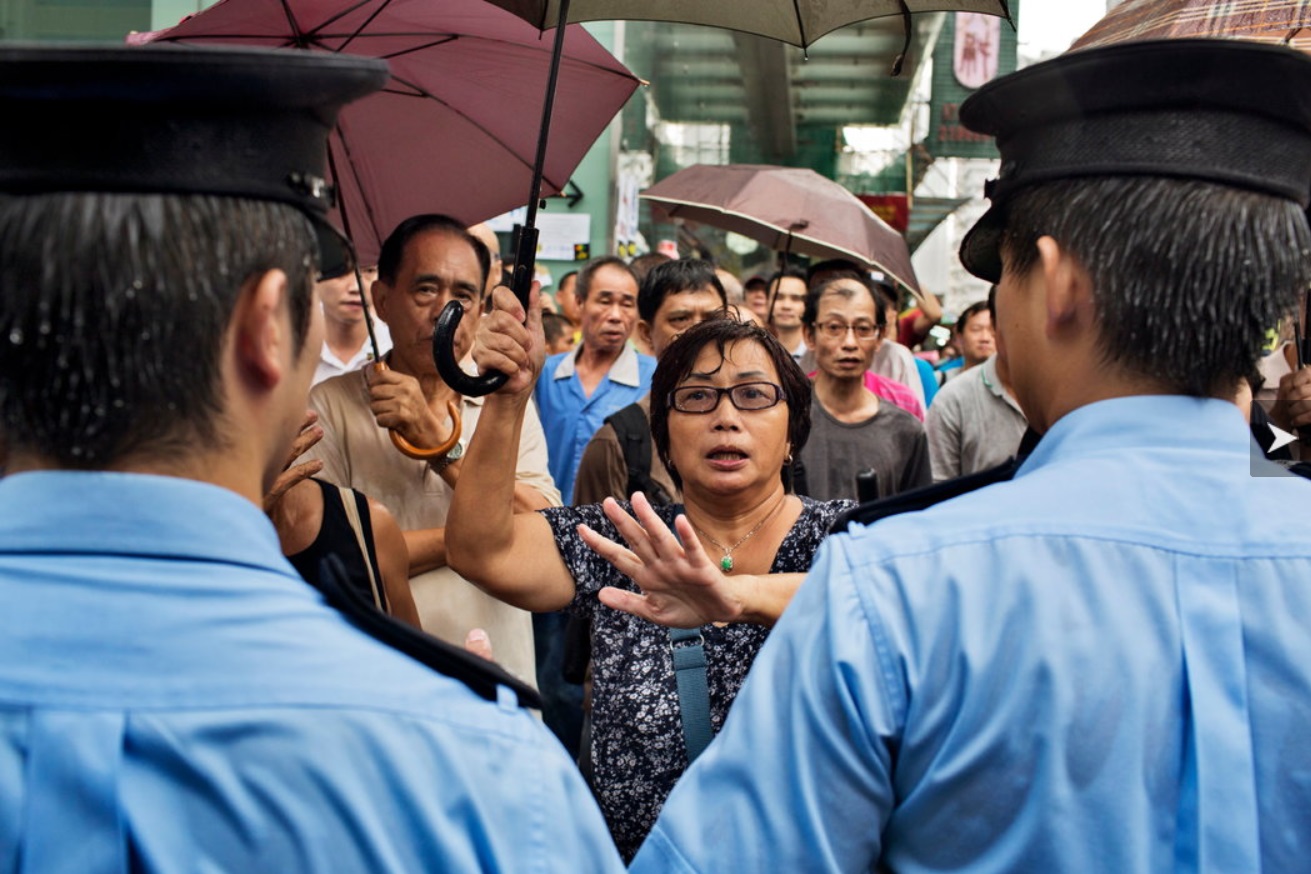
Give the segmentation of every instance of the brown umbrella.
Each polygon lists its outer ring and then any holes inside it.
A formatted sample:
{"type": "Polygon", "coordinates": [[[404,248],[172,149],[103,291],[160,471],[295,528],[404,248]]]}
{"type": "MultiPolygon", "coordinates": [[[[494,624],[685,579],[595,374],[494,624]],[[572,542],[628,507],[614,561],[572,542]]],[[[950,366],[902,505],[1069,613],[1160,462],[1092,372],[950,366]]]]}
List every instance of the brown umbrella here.
{"type": "Polygon", "coordinates": [[[1311,0],[1127,0],[1111,11],[1073,44],[1074,50],[1138,40],[1181,38],[1236,37],[1266,42],[1280,42],[1306,49],[1311,45],[1311,9],[1311,0]]]}
{"type": "Polygon", "coordinates": [[[700,223],[744,235],[776,251],[800,253],[815,258],[845,258],[879,271],[918,294],[918,287],[905,239],[845,188],[810,169],[759,165],[695,165],[670,175],[639,195],[671,217],[700,223]]]}

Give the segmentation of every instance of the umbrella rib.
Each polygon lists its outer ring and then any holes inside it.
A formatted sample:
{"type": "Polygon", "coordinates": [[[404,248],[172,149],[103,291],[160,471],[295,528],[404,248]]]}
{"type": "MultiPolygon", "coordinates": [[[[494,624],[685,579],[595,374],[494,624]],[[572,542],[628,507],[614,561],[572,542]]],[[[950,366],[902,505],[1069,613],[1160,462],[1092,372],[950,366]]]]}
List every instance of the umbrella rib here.
{"type": "MultiPolygon", "coordinates": [[[[348,168],[358,191],[363,192],[365,188],[358,172],[358,168],[352,154],[352,150],[341,121],[339,119],[336,129],[348,168]]],[[[368,222],[377,238],[382,239],[383,235],[379,228],[379,222],[373,210],[371,201],[366,197],[362,196],[358,199],[362,205],[368,222]]],[[[344,224],[348,223],[344,198],[339,198],[341,216],[344,224]]],[[[338,176],[338,188],[340,193],[341,186],[340,179],[338,176]]]]}
{"type": "Polygon", "coordinates": [[[323,29],[361,8],[374,0],[358,0],[358,2],[348,5],[325,20],[314,29],[316,33],[322,34],[323,29]]]}
{"type": "MultiPolygon", "coordinates": [[[[383,0],[377,7],[336,50],[338,52],[343,52],[379,14],[383,12],[390,4],[392,0],[383,0]]],[[[339,19],[333,18],[334,21],[339,19]]]]}
{"type": "Polygon", "coordinates": [[[301,46],[303,43],[304,35],[295,16],[290,7],[289,0],[280,0],[280,4],[290,28],[294,36],[294,45],[301,46]]]}
{"type": "Polygon", "coordinates": [[[388,60],[443,45],[460,39],[459,35],[445,35],[443,37],[421,45],[417,45],[396,51],[392,53],[378,56],[379,58],[388,60]]]}
{"type": "Polygon", "coordinates": [[[793,0],[793,6],[797,24],[797,28],[800,40],[800,44],[804,51],[808,46],[805,30],[804,21],[800,7],[800,0],[793,0]]]}

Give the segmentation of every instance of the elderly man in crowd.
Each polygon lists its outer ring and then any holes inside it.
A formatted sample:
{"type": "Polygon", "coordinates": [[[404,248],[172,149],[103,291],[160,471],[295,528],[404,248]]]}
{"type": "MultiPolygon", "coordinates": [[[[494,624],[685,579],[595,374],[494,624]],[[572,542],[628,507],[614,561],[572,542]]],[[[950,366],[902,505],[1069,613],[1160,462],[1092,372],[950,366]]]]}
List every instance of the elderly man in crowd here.
{"type": "MultiPolygon", "coordinates": [[[[488,249],[455,219],[431,213],[406,219],[383,243],[374,295],[377,313],[389,326],[395,346],[382,365],[331,379],[315,387],[310,397],[325,436],[304,458],[323,461],[322,479],[354,488],[383,502],[405,531],[413,595],[424,629],[450,642],[461,643],[473,628],[485,629],[493,642],[497,659],[517,676],[532,682],[535,675],[531,616],[485,594],[446,567],[445,522],[451,494],[460,474],[463,449],[477,425],[483,399],[462,397],[442,380],[433,361],[431,339],[435,318],[452,299],[473,312],[482,305],[490,263],[488,249]]],[[[516,507],[524,511],[559,505],[559,495],[547,472],[546,445],[540,423],[529,413],[518,458],[516,507]]],[[[468,353],[477,319],[465,317],[458,328],[455,352],[457,359],[468,353]]]]}

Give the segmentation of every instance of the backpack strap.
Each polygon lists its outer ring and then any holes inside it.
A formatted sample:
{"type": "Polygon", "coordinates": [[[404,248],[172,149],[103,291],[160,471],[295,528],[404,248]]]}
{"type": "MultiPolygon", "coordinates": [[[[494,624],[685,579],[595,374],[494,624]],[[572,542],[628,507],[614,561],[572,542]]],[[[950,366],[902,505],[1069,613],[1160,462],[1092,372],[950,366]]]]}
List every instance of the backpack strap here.
{"type": "Polygon", "coordinates": [[[653,454],[649,418],[639,404],[635,403],[622,408],[604,420],[616,431],[628,474],[626,498],[640,490],[654,503],[670,503],[671,499],[664,489],[651,478],[651,469],[653,454]]]}

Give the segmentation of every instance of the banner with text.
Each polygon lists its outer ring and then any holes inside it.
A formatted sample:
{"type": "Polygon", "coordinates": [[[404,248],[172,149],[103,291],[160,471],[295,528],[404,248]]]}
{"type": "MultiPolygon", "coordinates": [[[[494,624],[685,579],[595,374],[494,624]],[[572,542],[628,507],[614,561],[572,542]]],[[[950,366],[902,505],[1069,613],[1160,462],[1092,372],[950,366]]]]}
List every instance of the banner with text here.
{"type": "MultiPolygon", "coordinates": [[[[959,105],[981,86],[1016,69],[1016,34],[1010,25],[999,17],[972,13],[956,13],[948,16],[934,51],[932,87],[930,102],[930,129],[926,144],[934,157],[998,158],[992,137],[968,131],[959,121],[959,105]]],[[[1018,0],[1012,0],[1010,8],[1017,23],[1020,12],[1018,0]]]]}

